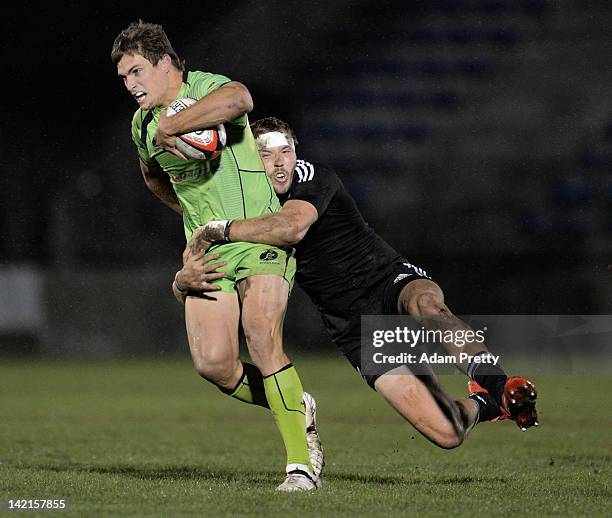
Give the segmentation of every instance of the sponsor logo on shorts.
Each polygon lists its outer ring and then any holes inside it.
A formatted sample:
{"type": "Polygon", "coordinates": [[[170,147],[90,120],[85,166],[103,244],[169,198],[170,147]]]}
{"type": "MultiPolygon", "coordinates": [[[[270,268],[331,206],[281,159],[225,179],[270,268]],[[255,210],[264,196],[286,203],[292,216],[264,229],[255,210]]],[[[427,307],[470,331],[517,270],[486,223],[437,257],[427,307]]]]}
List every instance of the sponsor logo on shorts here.
{"type": "Polygon", "coordinates": [[[265,262],[271,262],[277,260],[279,255],[277,251],[272,249],[268,249],[261,253],[260,258],[259,256],[260,261],[265,262]]]}

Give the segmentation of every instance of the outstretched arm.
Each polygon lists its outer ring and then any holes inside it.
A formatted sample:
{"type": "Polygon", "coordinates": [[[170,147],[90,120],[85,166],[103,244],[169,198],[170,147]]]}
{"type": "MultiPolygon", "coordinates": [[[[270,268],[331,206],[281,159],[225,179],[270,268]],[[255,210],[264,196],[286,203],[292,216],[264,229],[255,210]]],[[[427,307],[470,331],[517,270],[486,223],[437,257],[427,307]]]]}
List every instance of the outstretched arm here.
{"type": "Polygon", "coordinates": [[[282,211],[251,219],[234,221],[229,230],[229,241],[244,241],[267,244],[278,246],[288,246],[296,244],[304,238],[310,227],[319,217],[313,204],[300,200],[289,200],[284,205],[282,211]]]}
{"type": "Polygon", "coordinates": [[[294,245],[302,240],[311,226],[318,218],[317,209],[311,204],[301,200],[289,200],[283,206],[282,211],[251,219],[228,221],[212,221],[201,227],[195,232],[190,243],[194,252],[208,249],[211,243],[223,241],[237,242],[242,241],[267,244],[281,247],[294,245]]]}

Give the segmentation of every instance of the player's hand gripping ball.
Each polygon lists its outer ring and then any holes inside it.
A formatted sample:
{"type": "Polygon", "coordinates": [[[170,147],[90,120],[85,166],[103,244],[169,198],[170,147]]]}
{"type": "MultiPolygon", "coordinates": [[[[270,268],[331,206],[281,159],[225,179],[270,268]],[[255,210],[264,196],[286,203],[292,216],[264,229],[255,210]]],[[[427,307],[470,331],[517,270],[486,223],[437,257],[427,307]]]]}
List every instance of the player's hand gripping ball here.
{"type": "MultiPolygon", "coordinates": [[[[182,154],[191,159],[208,160],[214,159],[220,155],[226,144],[226,132],[223,124],[219,124],[216,128],[210,128],[198,130],[176,136],[176,147],[182,154]]],[[[166,115],[170,117],[179,112],[188,108],[197,101],[188,97],[173,101],[167,108],[166,115]]]]}

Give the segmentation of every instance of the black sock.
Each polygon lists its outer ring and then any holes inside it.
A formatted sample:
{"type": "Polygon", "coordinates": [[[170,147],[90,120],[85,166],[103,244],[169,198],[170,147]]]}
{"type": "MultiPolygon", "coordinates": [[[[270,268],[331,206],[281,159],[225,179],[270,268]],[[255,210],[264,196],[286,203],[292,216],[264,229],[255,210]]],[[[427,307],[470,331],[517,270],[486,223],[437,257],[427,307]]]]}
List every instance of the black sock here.
{"type": "Polygon", "coordinates": [[[476,402],[479,407],[479,411],[476,423],[486,422],[498,417],[501,413],[499,405],[495,399],[489,394],[482,392],[481,393],[473,394],[468,398],[476,402]]]}
{"type": "MultiPolygon", "coordinates": [[[[489,393],[497,401],[498,405],[501,404],[502,395],[507,376],[503,369],[498,365],[487,363],[475,363],[473,360],[468,367],[468,376],[489,392],[489,393]]],[[[473,356],[478,357],[492,354],[487,351],[483,351],[473,356]]]]}
{"type": "Polygon", "coordinates": [[[257,367],[247,362],[242,362],[243,368],[243,375],[235,387],[230,389],[218,386],[221,391],[239,400],[262,407],[269,408],[268,402],[266,396],[263,383],[263,376],[257,367]]]}

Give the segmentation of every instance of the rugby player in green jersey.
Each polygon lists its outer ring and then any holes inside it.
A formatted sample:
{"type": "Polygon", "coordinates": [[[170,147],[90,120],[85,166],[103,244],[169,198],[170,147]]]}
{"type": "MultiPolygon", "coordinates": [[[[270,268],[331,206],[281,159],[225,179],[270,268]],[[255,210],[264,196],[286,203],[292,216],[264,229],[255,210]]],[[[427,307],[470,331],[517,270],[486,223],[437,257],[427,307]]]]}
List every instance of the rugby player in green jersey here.
{"type": "MultiPolygon", "coordinates": [[[[252,99],[246,87],[221,75],[197,71],[187,72],[160,25],[140,21],[132,24],[118,35],[113,45],[111,58],[126,88],[139,106],[132,119],[132,137],[140,159],[140,167],[147,187],[167,205],[182,215],[187,241],[197,228],[213,220],[247,219],[280,210],[280,205],[263,167],[248,121],[247,113],[252,110],[252,99]],[[208,161],[187,159],[175,148],[175,135],[220,124],[225,124],[228,143],[219,158],[208,161]],[[165,116],[166,106],[176,99],[187,97],[198,100],[193,106],[169,118],[165,116]]],[[[223,392],[239,400],[269,408],[275,419],[287,450],[287,478],[277,489],[284,491],[312,490],[318,487],[322,458],[320,444],[307,443],[307,423],[311,436],[314,429],[314,400],[303,391],[298,374],[283,350],[282,331],[288,296],[296,272],[292,249],[245,243],[227,243],[212,247],[211,251],[220,262],[206,269],[206,283],[213,291],[206,296],[186,296],[185,317],[190,350],[196,370],[202,377],[218,386],[223,392]],[[243,326],[250,355],[254,365],[241,362],[239,356],[239,323],[243,326]]],[[[177,280],[174,289],[181,290],[177,280]]]]}

